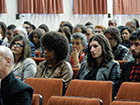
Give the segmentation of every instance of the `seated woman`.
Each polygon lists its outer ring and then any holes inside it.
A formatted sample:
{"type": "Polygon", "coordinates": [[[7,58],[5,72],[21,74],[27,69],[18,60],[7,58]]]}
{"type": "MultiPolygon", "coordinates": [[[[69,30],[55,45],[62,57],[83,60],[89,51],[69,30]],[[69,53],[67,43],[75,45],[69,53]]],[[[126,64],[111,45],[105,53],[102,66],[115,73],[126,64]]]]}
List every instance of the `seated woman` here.
{"type": "Polygon", "coordinates": [[[130,43],[129,39],[131,35],[131,29],[128,27],[125,26],[121,29],[120,34],[121,32],[122,43],[121,44],[128,48],[130,48],[130,43]]]}
{"type": "Polygon", "coordinates": [[[71,39],[72,43],[72,50],[70,58],[70,62],[73,68],[79,68],[81,63],[85,61],[86,59],[86,55],[84,51],[86,49],[87,45],[87,39],[85,35],[79,32],[72,34],[72,41],[71,39]]]}
{"type": "Polygon", "coordinates": [[[105,36],[101,34],[97,34],[97,35],[91,37],[91,38],[88,45],[87,52],[87,61],[83,62],[81,65],[80,69],[76,78],[78,79],[85,80],[101,80],[106,81],[110,80],[111,81],[116,85],[118,83],[120,76],[120,66],[118,62],[113,59],[113,55],[112,52],[111,47],[108,40],[105,36]]]}
{"type": "Polygon", "coordinates": [[[73,76],[73,72],[70,64],[68,63],[70,62],[65,61],[66,55],[67,57],[69,46],[68,48],[68,43],[67,39],[63,36],[64,35],[58,32],[51,32],[53,31],[46,33],[46,35],[44,35],[41,39],[41,43],[43,47],[46,60],[46,61],[41,62],[38,67],[38,70],[35,77],[42,78],[63,78],[61,79],[65,80],[65,87],[67,88],[69,83],[73,76]]]}
{"type": "Polygon", "coordinates": [[[30,58],[29,58],[31,53],[30,52],[31,50],[29,44],[29,40],[26,38],[28,37],[26,37],[21,34],[16,36],[15,36],[13,40],[11,41],[10,48],[12,51],[14,55],[14,60],[15,62],[13,67],[13,71],[15,75],[16,76],[20,78],[21,78],[21,80],[25,79],[29,77],[34,77],[37,70],[36,69],[36,65],[35,61],[30,58]]]}
{"type": "MultiPolygon", "coordinates": [[[[44,52],[41,47],[40,43],[40,39],[42,35],[42,33],[39,29],[35,29],[35,30],[31,32],[30,36],[30,40],[35,46],[35,51],[39,51],[41,55],[42,58],[44,56],[44,52]]],[[[38,57],[37,54],[36,57],[38,57]]]]}

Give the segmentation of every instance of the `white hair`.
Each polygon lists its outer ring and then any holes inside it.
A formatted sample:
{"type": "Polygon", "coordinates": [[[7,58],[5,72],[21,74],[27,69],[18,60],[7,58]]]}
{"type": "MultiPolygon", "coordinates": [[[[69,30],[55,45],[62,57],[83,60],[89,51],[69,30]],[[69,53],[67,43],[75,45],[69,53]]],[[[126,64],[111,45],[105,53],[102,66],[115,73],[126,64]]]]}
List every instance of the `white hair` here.
{"type": "Polygon", "coordinates": [[[16,30],[20,32],[20,34],[24,35],[25,37],[29,37],[27,36],[27,32],[25,28],[21,27],[17,27],[15,30],[16,32],[16,30]]]}

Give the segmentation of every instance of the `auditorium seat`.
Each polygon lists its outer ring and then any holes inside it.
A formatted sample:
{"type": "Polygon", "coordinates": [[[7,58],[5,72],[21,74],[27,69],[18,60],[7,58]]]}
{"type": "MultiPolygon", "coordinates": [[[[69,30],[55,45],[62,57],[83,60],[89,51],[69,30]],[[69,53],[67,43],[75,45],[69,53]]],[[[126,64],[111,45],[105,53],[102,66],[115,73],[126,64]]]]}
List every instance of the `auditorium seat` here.
{"type": "Polygon", "coordinates": [[[47,104],[48,105],[102,105],[102,100],[98,98],[89,98],[77,97],[73,97],[59,96],[52,96],[49,100],[47,104]]]}
{"type": "Polygon", "coordinates": [[[43,105],[46,105],[48,100],[51,96],[62,96],[63,90],[63,81],[62,79],[58,79],[50,78],[49,79],[43,78],[27,78],[24,82],[30,85],[34,90],[34,94],[38,94],[42,95],[43,99],[43,105]]]}
{"type": "Polygon", "coordinates": [[[66,91],[65,97],[66,96],[78,96],[82,97],[95,98],[99,98],[103,100],[103,105],[110,105],[112,101],[112,81],[95,81],[91,80],[93,81],[89,80],[78,80],[74,79],[76,80],[72,80],[69,85],[66,91]]]}
{"type": "Polygon", "coordinates": [[[117,100],[139,100],[140,102],[140,83],[136,82],[123,82],[120,87],[117,94],[116,99],[117,100]]]}
{"type": "Polygon", "coordinates": [[[110,104],[113,105],[140,105],[140,102],[138,101],[114,101],[110,104]]]}

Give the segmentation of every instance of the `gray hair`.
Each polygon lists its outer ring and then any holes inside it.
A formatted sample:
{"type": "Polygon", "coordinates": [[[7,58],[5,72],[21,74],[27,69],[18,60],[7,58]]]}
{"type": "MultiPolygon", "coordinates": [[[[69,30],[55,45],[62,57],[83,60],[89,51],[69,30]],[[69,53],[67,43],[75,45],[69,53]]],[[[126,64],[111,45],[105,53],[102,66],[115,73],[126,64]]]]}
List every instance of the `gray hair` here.
{"type": "Polygon", "coordinates": [[[81,39],[82,43],[83,46],[87,46],[87,37],[83,34],[81,32],[77,32],[77,33],[72,34],[71,40],[76,39],[81,39]]]}
{"type": "Polygon", "coordinates": [[[14,30],[17,31],[18,31],[20,35],[27,37],[28,37],[27,34],[27,32],[25,28],[21,27],[18,27],[14,30]]]}

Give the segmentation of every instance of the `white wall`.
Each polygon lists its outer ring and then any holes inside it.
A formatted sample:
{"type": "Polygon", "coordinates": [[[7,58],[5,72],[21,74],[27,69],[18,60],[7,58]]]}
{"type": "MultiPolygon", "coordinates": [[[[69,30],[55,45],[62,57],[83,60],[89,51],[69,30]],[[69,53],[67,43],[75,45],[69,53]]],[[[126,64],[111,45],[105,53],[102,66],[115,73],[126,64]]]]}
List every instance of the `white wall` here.
{"type": "MultiPolygon", "coordinates": [[[[44,14],[40,15],[36,14],[32,15],[27,14],[22,17],[21,15],[19,20],[16,20],[17,8],[17,0],[6,0],[7,7],[8,13],[0,15],[0,21],[4,21],[7,25],[12,24],[16,24],[17,26],[21,26],[21,25],[25,20],[29,20],[30,21],[37,26],[43,23],[47,24],[49,26],[50,30],[57,30],[59,25],[59,24],[62,20],[69,21],[71,22],[73,26],[79,23],[84,24],[89,21],[91,21],[94,25],[99,24],[103,24],[101,25],[107,26],[108,21],[110,18],[108,18],[108,15],[73,15],[72,12],[72,0],[63,0],[64,8],[64,14],[55,15],[51,14],[48,15],[44,14]]],[[[125,15],[126,16],[118,15],[113,17],[112,13],[113,13],[112,9],[113,5],[112,7],[113,0],[108,0],[108,13],[112,14],[111,15],[111,18],[114,18],[117,20],[119,26],[120,25],[124,25],[125,23],[128,19],[136,17],[138,19],[140,19],[140,17],[139,15],[135,16],[131,16],[125,15]]]]}

